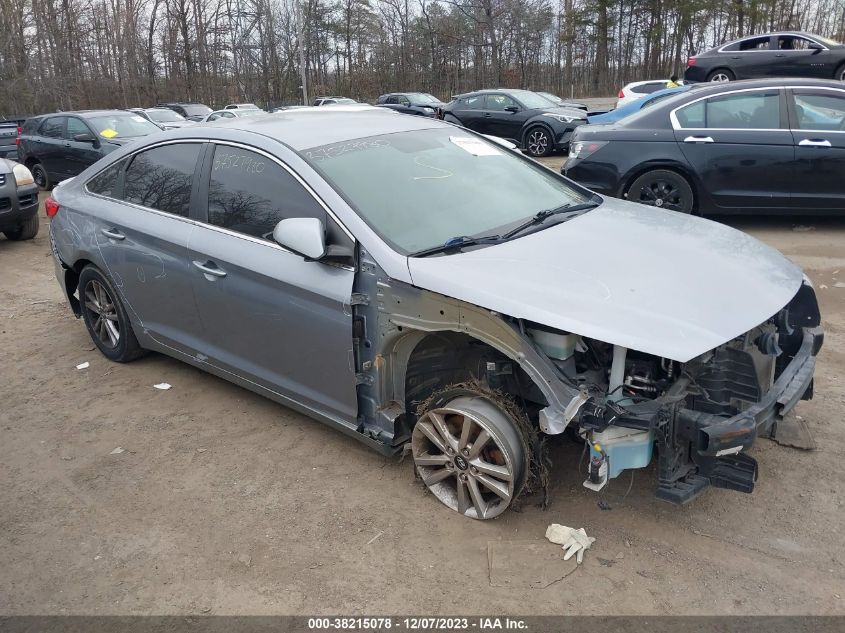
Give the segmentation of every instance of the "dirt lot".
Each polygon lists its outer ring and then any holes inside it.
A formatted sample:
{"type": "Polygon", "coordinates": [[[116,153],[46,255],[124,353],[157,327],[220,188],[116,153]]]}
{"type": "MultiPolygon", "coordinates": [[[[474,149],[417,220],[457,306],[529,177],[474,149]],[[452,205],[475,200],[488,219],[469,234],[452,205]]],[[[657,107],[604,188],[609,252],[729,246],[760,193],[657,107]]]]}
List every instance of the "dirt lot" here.
{"type": "MultiPolygon", "coordinates": [[[[434,501],[414,479],[411,462],[383,458],[343,435],[258,396],[157,354],[127,365],[111,364],[94,350],[81,321],[74,320],[54,280],[45,223],[34,242],[12,243],[0,238],[0,393],[0,614],[172,614],[433,613],[578,614],[845,614],[845,472],[841,461],[845,455],[845,288],[834,285],[845,278],[845,225],[841,219],[736,219],[729,222],[777,247],[804,267],[818,288],[828,337],[817,370],[816,398],[797,407],[815,435],[820,450],[805,453],[761,439],[753,450],[762,472],[753,496],[711,489],[689,507],[676,508],[654,500],[655,470],[637,471],[629,496],[621,500],[630,480],[624,475],[612,483],[605,497],[612,509],[603,512],[576,472],[579,448],[562,440],[554,443],[553,499],[546,512],[531,504],[484,524],[462,518],[434,501]],[[598,539],[579,569],[544,588],[530,588],[531,574],[513,572],[511,586],[491,586],[488,570],[488,543],[519,549],[541,538],[551,522],[583,527],[598,539]],[[174,385],[168,392],[152,388],[162,380],[174,385]]],[[[548,574],[538,565],[537,578],[548,574]]]]}

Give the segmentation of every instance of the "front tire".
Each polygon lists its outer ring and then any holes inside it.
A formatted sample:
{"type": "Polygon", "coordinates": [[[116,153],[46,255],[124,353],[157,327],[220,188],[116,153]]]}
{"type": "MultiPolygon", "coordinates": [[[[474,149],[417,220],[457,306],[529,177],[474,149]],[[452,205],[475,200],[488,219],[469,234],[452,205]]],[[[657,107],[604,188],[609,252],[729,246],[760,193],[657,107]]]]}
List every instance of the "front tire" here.
{"type": "Polygon", "coordinates": [[[845,64],[841,64],[836,70],[834,74],[834,79],[840,81],[845,82],[845,64]]]}
{"type": "Polygon", "coordinates": [[[722,68],[723,69],[717,69],[709,73],[705,81],[712,82],[728,82],[736,80],[735,74],[731,70],[722,68]]]}
{"type": "Polygon", "coordinates": [[[31,240],[37,235],[39,228],[39,218],[36,212],[36,214],[26,220],[18,227],[16,229],[4,231],[4,234],[8,240],[13,241],[31,240]]]}
{"type": "Polygon", "coordinates": [[[547,129],[541,126],[536,126],[531,128],[526,132],[525,139],[525,147],[528,154],[533,157],[542,157],[550,155],[554,148],[551,134],[547,129]]]}
{"type": "Polygon", "coordinates": [[[33,176],[33,179],[41,191],[48,191],[52,186],[52,182],[44,166],[40,163],[37,162],[32,165],[30,169],[33,176]]]}
{"type": "Polygon", "coordinates": [[[630,201],[687,214],[691,213],[694,207],[694,193],[688,181],[678,173],[668,170],[652,170],[641,175],[633,182],[628,191],[626,198],[630,201]]]}
{"type": "Polygon", "coordinates": [[[416,470],[431,493],[443,504],[465,516],[476,519],[491,519],[505,511],[522,489],[529,463],[526,448],[520,437],[516,424],[508,412],[483,395],[462,392],[445,401],[431,401],[428,409],[422,412],[412,432],[411,445],[416,470]]]}
{"type": "Polygon", "coordinates": [[[115,362],[128,362],[145,354],[137,341],[127,314],[111,281],[99,269],[92,265],[87,265],[80,274],[78,285],[82,316],[93,342],[104,356],[115,362]]]}

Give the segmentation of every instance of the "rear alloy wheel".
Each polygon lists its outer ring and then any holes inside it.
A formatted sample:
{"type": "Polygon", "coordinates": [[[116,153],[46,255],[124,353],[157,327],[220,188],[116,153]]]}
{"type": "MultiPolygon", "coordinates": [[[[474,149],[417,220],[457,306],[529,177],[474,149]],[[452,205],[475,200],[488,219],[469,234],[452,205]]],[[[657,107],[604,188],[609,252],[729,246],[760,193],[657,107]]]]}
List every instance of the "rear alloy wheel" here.
{"type": "Polygon", "coordinates": [[[719,69],[710,73],[707,78],[707,81],[712,82],[729,82],[734,80],[735,78],[734,74],[730,70],[724,69],[719,69]]]}
{"type": "Polygon", "coordinates": [[[527,459],[517,430],[509,415],[485,397],[462,395],[424,413],[414,426],[411,442],[412,452],[417,471],[425,484],[436,498],[451,509],[473,519],[491,519],[505,511],[520,490],[524,477],[527,459]]]}
{"type": "Polygon", "coordinates": [[[116,290],[102,272],[93,265],[88,265],[80,273],[78,288],[83,319],[93,341],[104,356],[116,362],[128,362],[142,355],[144,351],[137,342],[126,312],[119,300],[116,290]]]}
{"type": "Polygon", "coordinates": [[[31,171],[34,181],[41,191],[46,191],[50,189],[51,183],[49,176],[41,163],[36,163],[31,167],[31,171]]]}
{"type": "Polygon", "coordinates": [[[653,170],[642,175],[634,181],[628,191],[627,197],[629,201],[688,214],[692,212],[694,201],[694,194],[688,182],[680,175],[670,170],[653,170]]]}
{"type": "Polygon", "coordinates": [[[36,214],[26,220],[18,227],[16,229],[4,231],[5,236],[11,241],[17,241],[33,239],[37,235],[39,228],[39,216],[36,214]]]}
{"type": "Polygon", "coordinates": [[[529,155],[536,157],[543,157],[549,155],[553,149],[551,134],[544,127],[533,127],[527,132],[525,145],[529,155]]]}

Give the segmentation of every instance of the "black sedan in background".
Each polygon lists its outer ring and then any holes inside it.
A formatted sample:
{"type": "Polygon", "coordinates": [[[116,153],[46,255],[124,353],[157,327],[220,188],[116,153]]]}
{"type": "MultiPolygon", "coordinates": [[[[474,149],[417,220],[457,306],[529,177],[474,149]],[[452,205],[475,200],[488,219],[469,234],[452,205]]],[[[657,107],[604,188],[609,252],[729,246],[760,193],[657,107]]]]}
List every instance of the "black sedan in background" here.
{"type": "Polygon", "coordinates": [[[613,124],[580,126],[572,137],[568,159],[561,172],[596,192],[686,213],[845,213],[845,86],[839,82],[803,79],[774,79],[715,84],[683,92],[613,124]]]}
{"type": "Polygon", "coordinates": [[[18,160],[29,168],[37,185],[44,191],[58,182],[76,175],[101,158],[119,147],[139,137],[161,131],[160,127],[138,114],[122,110],[93,110],[48,114],[30,118],[24,123],[19,139],[18,160]]]}
{"type": "Polygon", "coordinates": [[[705,81],[722,82],[744,79],[779,77],[798,77],[845,80],[845,45],[817,35],[801,32],[780,32],[751,36],[730,42],[701,54],[689,57],[684,79],[689,82],[701,82],[705,81]]]}
{"type": "Polygon", "coordinates": [[[430,117],[436,117],[438,110],[444,106],[445,104],[432,95],[427,93],[410,92],[408,93],[390,93],[379,96],[376,102],[377,106],[389,108],[401,113],[415,115],[430,117]]]}
{"type": "Polygon", "coordinates": [[[587,115],[583,110],[556,106],[547,99],[534,92],[526,90],[497,90],[476,91],[458,96],[441,109],[439,116],[448,122],[458,124],[480,133],[510,140],[533,156],[547,156],[556,149],[565,150],[568,146],[573,131],[578,126],[586,123],[587,115]]]}

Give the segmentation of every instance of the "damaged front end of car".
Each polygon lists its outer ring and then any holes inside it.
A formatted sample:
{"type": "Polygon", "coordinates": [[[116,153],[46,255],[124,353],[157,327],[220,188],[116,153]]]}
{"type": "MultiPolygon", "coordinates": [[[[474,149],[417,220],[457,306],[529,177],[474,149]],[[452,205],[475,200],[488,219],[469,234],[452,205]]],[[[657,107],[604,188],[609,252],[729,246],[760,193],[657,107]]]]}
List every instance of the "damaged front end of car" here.
{"type": "MultiPolygon", "coordinates": [[[[572,423],[590,444],[590,471],[585,486],[597,490],[625,470],[647,466],[656,447],[658,479],[657,498],[676,504],[688,503],[709,486],[751,493],[757,476],[757,462],[745,452],[758,437],[770,437],[799,400],[812,398],[815,361],[824,339],[814,289],[806,280],[789,304],[765,322],[718,347],[683,363],[579,337],[567,358],[556,361],[567,380],[574,380],[588,395],[572,423]]],[[[549,336],[545,331],[538,341],[542,347],[549,336]]]]}

